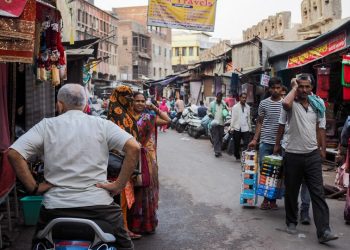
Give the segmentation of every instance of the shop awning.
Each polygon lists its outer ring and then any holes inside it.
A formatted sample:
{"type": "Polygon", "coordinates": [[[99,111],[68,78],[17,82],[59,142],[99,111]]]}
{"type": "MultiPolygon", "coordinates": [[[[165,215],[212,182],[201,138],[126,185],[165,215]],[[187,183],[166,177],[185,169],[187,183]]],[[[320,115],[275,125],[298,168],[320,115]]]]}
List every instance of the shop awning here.
{"type": "Polygon", "coordinates": [[[347,48],[350,46],[350,18],[346,18],[348,19],[343,20],[341,25],[334,29],[302,45],[295,48],[276,55],[270,57],[268,60],[275,70],[276,71],[293,68],[300,67],[347,48]]]}
{"type": "Polygon", "coordinates": [[[1,16],[8,17],[19,17],[22,13],[27,2],[27,0],[17,0],[15,1],[0,1],[0,18],[1,16]]]}

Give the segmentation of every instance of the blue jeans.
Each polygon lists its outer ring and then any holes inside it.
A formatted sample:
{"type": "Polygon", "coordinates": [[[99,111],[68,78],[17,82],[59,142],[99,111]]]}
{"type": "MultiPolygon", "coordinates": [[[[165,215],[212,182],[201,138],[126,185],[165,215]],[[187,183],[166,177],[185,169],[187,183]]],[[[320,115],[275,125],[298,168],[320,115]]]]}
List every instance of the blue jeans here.
{"type": "MultiPolygon", "coordinates": [[[[274,144],[260,143],[259,148],[259,164],[260,168],[262,167],[263,163],[263,159],[265,156],[272,155],[273,153],[274,148],[274,144]]],[[[277,200],[275,199],[269,199],[265,197],[266,200],[274,202],[277,200]]]]}

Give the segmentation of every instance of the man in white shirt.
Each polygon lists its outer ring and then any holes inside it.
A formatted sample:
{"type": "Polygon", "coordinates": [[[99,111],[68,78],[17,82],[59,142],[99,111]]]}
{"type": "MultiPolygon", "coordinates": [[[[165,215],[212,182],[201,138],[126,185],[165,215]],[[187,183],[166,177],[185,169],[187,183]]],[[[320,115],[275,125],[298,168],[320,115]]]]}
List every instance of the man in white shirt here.
{"type": "Polygon", "coordinates": [[[250,112],[250,106],[246,103],[247,97],[247,93],[240,93],[240,100],[237,104],[233,106],[231,113],[231,120],[230,129],[233,134],[234,142],[234,155],[236,160],[240,160],[240,153],[241,139],[243,139],[243,146],[242,150],[246,149],[250,140],[251,125],[250,112]]]}
{"type": "Polygon", "coordinates": [[[301,183],[304,179],[310,193],[312,204],[314,220],[317,231],[318,240],[321,244],[339,238],[332,233],[329,224],[329,209],[325,199],[323,184],[322,167],[322,159],[326,154],[325,130],[326,124],[324,103],[316,97],[312,97],[313,79],[310,74],[300,74],[297,79],[292,79],[291,85],[292,89],[283,101],[283,107],[287,113],[289,127],[287,133],[289,139],[285,148],[284,166],[285,170],[285,204],[287,232],[293,234],[297,233],[296,227],[297,223],[298,203],[298,196],[301,183]]]}
{"type": "Polygon", "coordinates": [[[82,111],[86,105],[86,100],[84,88],[77,84],[66,84],[59,90],[57,98],[58,117],[45,118],[17,140],[10,148],[9,159],[18,177],[32,195],[43,194],[44,198],[37,227],[37,231],[43,229],[50,220],[59,217],[74,217],[90,219],[103,220],[110,224],[114,231],[116,238],[115,246],[119,249],[133,249],[133,244],[124,228],[122,216],[120,207],[114,203],[110,193],[117,194],[123,189],[135,168],[139,156],[140,146],[133,137],[110,121],[84,114],[82,111]],[[107,167],[109,151],[113,149],[125,152],[124,162],[118,180],[112,183],[107,183],[107,167]],[[45,182],[41,183],[36,183],[28,168],[26,160],[32,156],[41,154],[44,158],[45,168],[44,172],[45,182]]]}

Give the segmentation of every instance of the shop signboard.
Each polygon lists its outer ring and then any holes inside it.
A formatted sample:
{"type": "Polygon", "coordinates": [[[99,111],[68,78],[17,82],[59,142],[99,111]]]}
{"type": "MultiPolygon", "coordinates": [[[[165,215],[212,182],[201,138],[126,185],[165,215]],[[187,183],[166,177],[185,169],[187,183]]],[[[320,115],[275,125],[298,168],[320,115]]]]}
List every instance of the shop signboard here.
{"type": "Polygon", "coordinates": [[[344,32],[332,37],[332,38],[313,46],[306,49],[301,52],[297,53],[293,55],[289,56],[287,63],[287,68],[291,68],[298,67],[319,59],[340,50],[345,48],[346,46],[346,32],[344,32]]]}
{"type": "Polygon", "coordinates": [[[261,77],[260,81],[260,85],[267,87],[269,86],[269,84],[270,76],[265,74],[262,74],[261,77]]]}
{"type": "Polygon", "coordinates": [[[196,30],[208,32],[213,32],[215,23],[216,4],[217,0],[149,0],[148,11],[148,20],[147,24],[150,26],[159,26],[163,27],[179,29],[196,30]]]}

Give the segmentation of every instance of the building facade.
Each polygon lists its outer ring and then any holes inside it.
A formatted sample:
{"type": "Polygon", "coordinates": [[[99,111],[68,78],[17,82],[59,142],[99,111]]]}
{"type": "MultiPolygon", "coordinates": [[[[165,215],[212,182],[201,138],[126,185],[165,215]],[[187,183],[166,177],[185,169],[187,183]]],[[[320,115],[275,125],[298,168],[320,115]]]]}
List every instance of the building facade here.
{"type": "MultiPolygon", "coordinates": [[[[135,7],[113,8],[113,14],[115,12],[120,20],[119,30],[121,42],[119,49],[121,54],[120,59],[120,65],[119,65],[121,77],[127,77],[124,73],[129,69],[131,64],[135,71],[137,65],[138,67],[140,62],[147,63],[144,61],[148,59],[148,71],[147,75],[145,70],[137,74],[133,74],[131,79],[135,80],[148,78],[156,80],[164,78],[172,73],[171,54],[171,41],[172,39],[171,30],[166,28],[147,26],[147,6],[137,6],[135,7]],[[137,55],[133,54],[133,58],[130,62],[130,58],[123,58],[127,57],[125,41],[130,35],[130,29],[134,28],[138,26],[137,30],[143,32],[139,33],[142,36],[149,37],[146,39],[147,47],[147,59],[143,51],[137,55]],[[130,25],[125,25],[126,22],[130,25]]],[[[135,31],[131,31],[136,35],[135,31]]],[[[136,42],[136,39],[132,40],[136,42]]],[[[140,68],[137,68],[140,72],[140,68]]]]}
{"type": "Polygon", "coordinates": [[[197,32],[177,31],[173,31],[172,36],[172,64],[174,71],[181,71],[182,69],[186,69],[188,65],[194,64],[200,62],[200,55],[204,50],[208,49],[214,44],[210,42],[211,35],[203,32],[197,32]]]}
{"type": "Polygon", "coordinates": [[[250,40],[257,36],[264,39],[283,40],[306,40],[314,38],[329,31],[341,23],[341,15],[342,11],[341,6],[341,0],[303,0],[300,7],[302,24],[291,25],[291,12],[287,11],[278,13],[263,20],[257,24],[243,31],[243,40],[246,41],[250,40]]]}
{"type": "Polygon", "coordinates": [[[71,23],[73,30],[74,40],[82,40],[94,38],[100,38],[98,53],[98,58],[102,61],[93,68],[93,78],[102,78],[108,80],[116,80],[118,73],[118,45],[117,41],[118,33],[118,18],[114,15],[106,11],[100,9],[93,5],[93,1],[76,0],[71,2],[68,4],[71,16],[67,17],[72,19],[71,23]]]}

